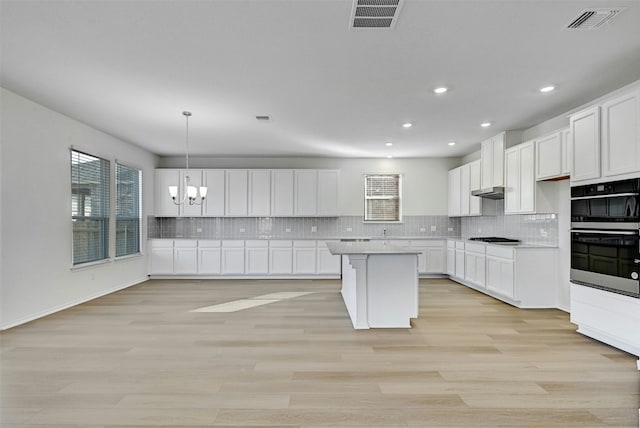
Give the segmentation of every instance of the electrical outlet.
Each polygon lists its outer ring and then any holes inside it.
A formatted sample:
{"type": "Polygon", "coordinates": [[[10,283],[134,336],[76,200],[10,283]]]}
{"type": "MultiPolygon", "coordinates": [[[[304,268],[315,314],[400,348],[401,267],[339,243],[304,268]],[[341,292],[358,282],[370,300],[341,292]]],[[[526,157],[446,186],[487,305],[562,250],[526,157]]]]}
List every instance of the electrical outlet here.
{"type": "Polygon", "coordinates": [[[431,232],[436,232],[437,228],[436,225],[432,225],[431,228],[431,232]]]}
{"type": "Polygon", "coordinates": [[[352,232],[353,229],[351,227],[347,227],[346,230],[348,232],[352,232]]]}
{"type": "Polygon", "coordinates": [[[426,228],[425,227],[421,227],[420,230],[420,232],[426,232],[426,228]]]}
{"type": "Polygon", "coordinates": [[[453,232],[453,228],[451,227],[449,227],[448,230],[448,232],[453,232]]]}
{"type": "Polygon", "coordinates": [[[311,228],[311,232],[313,233],[317,232],[317,226],[312,226],[311,228]]]}
{"type": "Polygon", "coordinates": [[[197,228],[196,231],[197,233],[201,233],[202,232],[202,228],[197,228]]]}
{"type": "Polygon", "coordinates": [[[245,233],[246,229],[245,231],[245,228],[240,228],[239,231],[241,233],[245,233]]]}
{"type": "Polygon", "coordinates": [[[290,233],[291,232],[291,228],[287,228],[286,227],[285,232],[290,233]]]}

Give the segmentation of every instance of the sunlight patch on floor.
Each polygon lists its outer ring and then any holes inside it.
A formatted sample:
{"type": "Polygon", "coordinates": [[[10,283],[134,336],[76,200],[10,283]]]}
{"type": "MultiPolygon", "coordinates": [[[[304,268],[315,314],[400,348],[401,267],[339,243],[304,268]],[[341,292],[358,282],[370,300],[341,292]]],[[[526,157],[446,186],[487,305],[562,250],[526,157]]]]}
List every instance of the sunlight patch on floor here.
{"type": "Polygon", "coordinates": [[[246,299],[242,299],[192,310],[189,312],[199,312],[212,313],[216,312],[220,313],[225,312],[223,313],[233,312],[277,302],[284,300],[309,294],[313,294],[313,292],[278,292],[259,296],[246,299]]]}

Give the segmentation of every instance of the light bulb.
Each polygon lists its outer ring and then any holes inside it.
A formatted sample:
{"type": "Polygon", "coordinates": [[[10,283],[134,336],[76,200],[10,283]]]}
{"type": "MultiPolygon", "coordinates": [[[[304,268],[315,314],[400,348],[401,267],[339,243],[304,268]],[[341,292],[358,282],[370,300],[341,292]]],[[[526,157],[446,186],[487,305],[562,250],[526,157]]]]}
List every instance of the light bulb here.
{"type": "Polygon", "coordinates": [[[176,186],[169,186],[169,192],[170,196],[174,199],[177,197],[178,191],[178,187],[176,186]]]}

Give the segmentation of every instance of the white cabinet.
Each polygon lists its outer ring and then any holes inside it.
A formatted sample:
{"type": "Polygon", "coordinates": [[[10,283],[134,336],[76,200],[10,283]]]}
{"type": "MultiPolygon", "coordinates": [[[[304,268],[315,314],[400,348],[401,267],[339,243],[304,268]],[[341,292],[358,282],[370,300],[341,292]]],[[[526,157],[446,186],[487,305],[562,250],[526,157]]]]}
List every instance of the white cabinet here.
{"type": "Polygon", "coordinates": [[[267,217],[271,215],[271,171],[262,169],[263,170],[248,170],[248,177],[249,185],[248,194],[248,215],[252,217],[267,217]]]}
{"type": "Polygon", "coordinates": [[[570,128],[572,139],[571,150],[572,156],[571,179],[572,183],[587,180],[599,178],[601,174],[600,169],[600,108],[597,106],[575,114],[570,117],[570,128]]]}
{"type": "Polygon", "coordinates": [[[411,248],[421,251],[418,255],[418,272],[421,274],[440,274],[445,273],[446,269],[445,263],[446,257],[446,241],[442,240],[412,240],[409,244],[411,248]]]}
{"type": "Polygon", "coordinates": [[[478,286],[483,287],[485,286],[485,250],[486,246],[484,244],[472,243],[465,243],[465,271],[464,275],[465,280],[478,286]]]}
{"type": "Polygon", "coordinates": [[[316,274],[316,240],[301,240],[299,241],[293,241],[293,274],[316,274]]]}
{"type": "Polygon", "coordinates": [[[602,147],[602,174],[606,177],[615,177],[624,174],[640,174],[640,91],[633,91],[606,102],[601,105],[602,125],[601,143],[602,147]]]}
{"type": "Polygon", "coordinates": [[[236,170],[226,170],[225,181],[226,181],[225,202],[225,215],[230,216],[243,217],[248,215],[248,170],[238,169],[236,170]]]}
{"type": "Polygon", "coordinates": [[[178,216],[178,205],[175,204],[169,194],[169,186],[178,186],[180,178],[178,169],[155,169],[155,208],[154,213],[156,217],[174,217],[178,216]]]}
{"type": "Polygon", "coordinates": [[[273,240],[269,242],[269,274],[291,274],[293,271],[293,254],[292,241],[288,240],[273,240]]]}
{"type": "Polygon", "coordinates": [[[221,273],[221,240],[200,240],[198,243],[198,270],[198,274],[202,274],[217,275],[221,273]]]}
{"type": "Polygon", "coordinates": [[[487,275],[486,288],[490,291],[506,297],[510,299],[514,299],[514,268],[513,249],[490,248],[487,257],[487,275]]]}
{"type": "Polygon", "coordinates": [[[460,187],[459,191],[460,203],[460,216],[468,216],[470,207],[470,168],[469,164],[465,164],[460,167],[460,187]]]}
{"type": "Polygon", "coordinates": [[[224,240],[222,243],[222,256],[221,260],[222,264],[222,274],[244,274],[245,270],[245,254],[244,241],[240,240],[224,240]]]}
{"type": "MultiPolygon", "coordinates": [[[[469,188],[470,192],[481,188],[481,160],[470,162],[469,167],[469,188]]],[[[473,196],[469,195],[469,216],[477,216],[482,215],[483,202],[481,197],[473,196]]]]}
{"type": "Polygon", "coordinates": [[[505,214],[527,214],[555,212],[557,204],[557,187],[554,183],[546,182],[535,182],[535,146],[534,141],[529,141],[510,148],[505,151],[505,199],[504,208],[505,214]]]}
{"type": "Polygon", "coordinates": [[[295,216],[315,216],[317,212],[317,170],[295,170],[295,216]]]}
{"type": "Polygon", "coordinates": [[[455,241],[451,240],[447,240],[446,257],[446,273],[450,276],[455,276],[455,264],[456,260],[455,241]]]}
{"type": "Polygon", "coordinates": [[[269,274],[269,241],[265,240],[247,240],[245,243],[245,274],[269,274]]]}
{"type": "Polygon", "coordinates": [[[571,167],[571,132],[569,128],[568,128],[561,131],[561,146],[562,144],[561,152],[562,150],[561,174],[563,177],[567,177],[570,175],[571,167]]]}
{"type": "Polygon", "coordinates": [[[498,186],[504,186],[504,153],[506,148],[514,144],[521,142],[522,133],[518,131],[505,131],[486,140],[481,143],[481,188],[488,188],[498,186]]]}
{"type": "Polygon", "coordinates": [[[460,216],[461,210],[460,183],[461,183],[461,168],[456,168],[448,172],[448,217],[460,216]]]}
{"type": "Polygon", "coordinates": [[[536,166],[536,180],[542,180],[553,179],[567,176],[569,163],[568,154],[568,143],[566,140],[568,136],[568,130],[564,130],[555,132],[549,135],[539,138],[535,140],[536,166]]]}
{"type": "Polygon", "coordinates": [[[292,217],[294,214],[294,170],[271,170],[271,183],[272,187],[271,196],[271,215],[275,217],[292,217]]]}
{"type": "Polygon", "coordinates": [[[465,243],[460,241],[455,241],[455,274],[454,276],[461,279],[465,279],[465,243]]]}
{"type": "Polygon", "coordinates": [[[331,254],[326,245],[327,242],[333,242],[331,241],[317,241],[317,274],[341,274],[341,256],[331,254]]]}
{"type": "Polygon", "coordinates": [[[338,202],[339,186],[339,171],[335,170],[317,170],[317,216],[338,216],[339,214],[338,202]]]}
{"type": "Polygon", "coordinates": [[[188,240],[174,240],[174,273],[178,275],[183,274],[192,274],[197,272],[197,241],[193,240],[188,240]]]}
{"type": "Polygon", "coordinates": [[[149,264],[149,271],[151,274],[166,275],[170,275],[174,273],[173,241],[174,240],[158,239],[154,239],[149,242],[150,253],[149,264]]]}
{"type": "Polygon", "coordinates": [[[202,172],[202,177],[203,185],[207,186],[207,195],[203,204],[202,215],[208,217],[219,217],[224,216],[225,210],[225,171],[221,169],[204,169],[202,172]]]}

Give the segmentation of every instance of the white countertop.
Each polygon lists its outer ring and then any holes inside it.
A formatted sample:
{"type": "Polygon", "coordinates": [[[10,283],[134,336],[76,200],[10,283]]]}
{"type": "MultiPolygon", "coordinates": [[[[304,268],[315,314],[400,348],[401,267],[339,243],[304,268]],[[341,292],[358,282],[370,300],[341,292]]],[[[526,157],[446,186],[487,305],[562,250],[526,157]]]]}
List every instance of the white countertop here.
{"type": "Polygon", "coordinates": [[[365,254],[420,254],[419,250],[414,249],[407,247],[394,245],[381,241],[357,242],[327,242],[327,246],[332,255],[365,254]]]}

